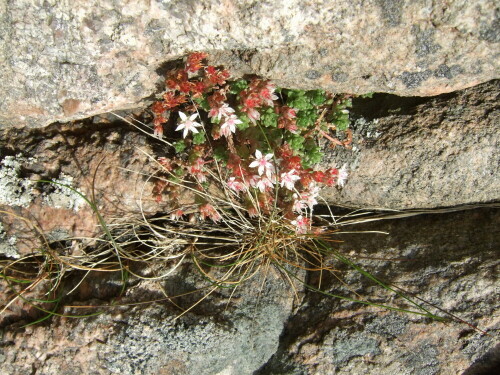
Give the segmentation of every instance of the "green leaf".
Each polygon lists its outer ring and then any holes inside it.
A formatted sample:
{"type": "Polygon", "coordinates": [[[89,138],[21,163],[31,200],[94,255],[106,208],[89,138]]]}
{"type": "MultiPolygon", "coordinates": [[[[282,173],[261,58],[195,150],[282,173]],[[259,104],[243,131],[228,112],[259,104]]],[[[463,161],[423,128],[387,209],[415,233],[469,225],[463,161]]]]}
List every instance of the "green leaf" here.
{"type": "Polygon", "coordinates": [[[184,151],[186,149],[186,145],[183,140],[182,141],[174,142],[173,145],[176,152],[176,153],[180,153],[184,151]]]}
{"type": "Polygon", "coordinates": [[[304,146],[304,155],[302,160],[302,164],[304,168],[312,168],[319,163],[320,163],[323,155],[321,149],[313,139],[310,138],[305,141],[304,146]]]}
{"type": "Polygon", "coordinates": [[[304,137],[299,134],[297,134],[289,133],[286,137],[286,141],[294,151],[300,151],[303,149],[303,145],[305,140],[304,137]]]}
{"type": "Polygon", "coordinates": [[[202,144],[206,142],[206,135],[204,131],[200,131],[199,133],[194,134],[193,139],[193,144],[197,145],[202,144]]]}
{"type": "Polygon", "coordinates": [[[220,162],[226,163],[228,159],[228,153],[226,148],[222,146],[219,146],[214,149],[213,154],[214,159],[220,162]]]}
{"type": "Polygon", "coordinates": [[[243,122],[240,124],[236,124],[237,129],[241,131],[245,130],[246,129],[250,126],[250,120],[246,114],[244,113],[240,113],[237,117],[243,122]]]}
{"type": "Polygon", "coordinates": [[[348,129],[350,124],[349,119],[342,118],[335,121],[335,125],[337,129],[337,130],[344,131],[348,129]]]}
{"type": "Polygon", "coordinates": [[[210,112],[210,107],[208,102],[206,98],[202,97],[198,97],[193,99],[199,106],[199,107],[208,112],[209,110],[210,112]]]}
{"type": "Polygon", "coordinates": [[[273,108],[268,108],[261,113],[261,119],[260,117],[261,124],[265,127],[273,127],[273,128],[277,127],[278,114],[275,113],[273,108]]]}
{"type": "Polygon", "coordinates": [[[174,174],[179,177],[182,177],[184,174],[184,169],[181,167],[179,167],[174,170],[174,174]]]}
{"type": "Polygon", "coordinates": [[[309,99],[304,96],[300,96],[295,99],[289,100],[287,102],[288,106],[299,110],[305,110],[313,108],[313,106],[310,101],[309,99]]]}
{"type": "Polygon", "coordinates": [[[304,110],[298,111],[297,116],[297,126],[301,127],[302,128],[308,128],[313,126],[318,118],[319,117],[316,110],[312,109],[308,110],[304,110]]]}
{"type": "Polygon", "coordinates": [[[311,104],[315,106],[319,106],[325,103],[326,99],[325,91],[321,90],[311,90],[306,93],[306,95],[309,99],[311,104]]]}
{"type": "Polygon", "coordinates": [[[230,93],[234,94],[238,94],[242,91],[246,89],[248,87],[248,83],[246,80],[242,79],[237,81],[236,81],[230,85],[230,93]]]}
{"type": "Polygon", "coordinates": [[[283,92],[287,95],[286,103],[289,107],[294,108],[300,110],[304,110],[313,108],[310,98],[306,97],[306,92],[303,90],[294,90],[284,89],[283,92]]]}

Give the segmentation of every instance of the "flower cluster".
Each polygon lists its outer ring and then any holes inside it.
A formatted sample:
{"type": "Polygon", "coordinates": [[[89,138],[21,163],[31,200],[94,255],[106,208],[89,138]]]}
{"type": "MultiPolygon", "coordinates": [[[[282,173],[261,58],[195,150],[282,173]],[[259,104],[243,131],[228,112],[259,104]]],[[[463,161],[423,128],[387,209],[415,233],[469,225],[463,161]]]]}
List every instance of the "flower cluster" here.
{"type": "MultiPolygon", "coordinates": [[[[180,186],[191,184],[190,190],[204,192],[210,186],[219,185],[220,190],[227,191],[230,197],[244,207],[250,217],[268,215],[277,210],[300,235],[311,231],[313,209],[316,204],[321,185],[344,187],[347,177],[347,166],[322,170],[316,169],[322,153],[317,140],[322,137],[333,141],[333,146],[340,143],[330,132],[335,126],[335,121],[348,104],[346,99],[318,90],[308,91],[279,89],[269,81],[257,78],[249,80],[228,81],[230,75],[226,70],[206,64],[207,55],[203,53],[193,53],[188,57],[184,67],[170,72],[166,80],[166,90],[161,100],[152,105],[154,135],[163,137],[163,128],[170,120],[180,136],[174,141],[175,155],[159,158],[167,177],[157,184],[154,192],[157,198],[168,192],[174,204],[172,218],[179,219],[184,216],[184,210],[178,199],[180,186]]],[[[223,220],[222,209],[206,198],[206,194],[198,194],[195,199],[200,217],[204,219],[209,218],[215,222],[223,220]]]]}

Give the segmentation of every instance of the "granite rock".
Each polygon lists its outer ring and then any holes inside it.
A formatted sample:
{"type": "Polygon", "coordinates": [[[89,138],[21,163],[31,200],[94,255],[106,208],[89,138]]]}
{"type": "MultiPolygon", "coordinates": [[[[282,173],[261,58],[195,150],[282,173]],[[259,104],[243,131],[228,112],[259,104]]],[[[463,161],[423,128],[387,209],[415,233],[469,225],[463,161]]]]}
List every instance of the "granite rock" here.
{"type": "Polygon", "coordinates": [[[257,74],[273,80],[282,87],[322,88],[335,92],[357,93],[386,92],[402,95],[435,95],[465,88],[499,77],[499,11],[494,1],[369,0],[315,1],[304,2],[300,0],[260,1],[243,0],[222,2],[213,0],[165,1],[127,1],[101,0],[64,2],[52,0],[40,2],[21,0],[0,4],[0,123],[0,127],[21,126],[43,126],[58,121],[63,122],[115,110],[139,107],[159,91],[163,80],[158,73],[165,64],[196,50],[210,52],[214,63],[225,65],[236,77],[245,74],[257,74]]]}

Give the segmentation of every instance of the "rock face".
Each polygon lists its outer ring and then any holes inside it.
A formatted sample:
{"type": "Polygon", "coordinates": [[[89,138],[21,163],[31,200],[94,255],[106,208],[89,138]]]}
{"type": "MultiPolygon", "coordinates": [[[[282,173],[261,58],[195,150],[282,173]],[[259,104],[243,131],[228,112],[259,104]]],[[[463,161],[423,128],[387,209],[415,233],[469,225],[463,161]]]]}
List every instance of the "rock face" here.
{"type": "MultiPolygon", "coordinates": [[[[296,315],[291,316],[281,337],[280,349],[268,364],[259,371],[257,375],[298,374],[409,374],[413,375],[492,374],[500,370],[500,353],[498,343],[500,320],[498,316],[498,291],[496,271],[498,264],[498,225],[500,214],[498,210],[480,209],[461,212],[420,216],[392,221],[379,222],[348,228],[369,231],[379,230],[390,232],[388,236],[377,234],[361,233],[338,235],[345,242],[339,245],[339,253],[350,254],[351,259],[378,277],[406,290],[412,296],[417,296],[487,330],[491,336],[482,336],[465,324],[457,323],[429,322],[414,315],[383,311],[333,299],[308,292],[296,315]]],[[[389,297],[383,290],[373,287],[355,271],[345,270],[341,272],[351,291],[380,302],[389,297]]],[[[324,286],[333,294],[343,294],[347,289],[336,279],[326,277],[324,286]]],[[[312,276],[310,282],[318,281],[312,276]]]]}
{"type": "Polygon", "coordinates": [[[400,95],[435,95],[468,87],[498,77],[499,65],[499,12],[494,1],[371,0],[313,1],[235,1],[195,0],[174,2],[159,0],[147,2],[99,0],[66,2],[21,0],[14,2],[2,2],[0,15],[0,91],[4,97],[0,103],[0,126],[42,126],[57,121],[66,121],[120,109],[136,107],[157,91],[161,78],[156,72],[165,63],[194,50],[210,51],[214,62],[230,68],[236,76],[248,73],[261,75],[284,87],[324,88],[334,92],[360,93],[373,92],[388,92],[400,95]]]}
{"type": "Polygon", "coordinates": [[[344,189],[324,191],[324,195],[329,202],[365,208],[372,207],[395,209],[428,208],[500,201],[500,152],[500,135],[498,128],[500,121],[499,81],[493,81],[459,92],[432,98],[412,98],[404,99],[388,95],[377,95],[371,100],[364,99],[357,102],[352,113],[352,122],[354,145],[352,151],[338,148],[326,151],[326,159],[339,166],[346,162],[349,166],[350,176],[344,189]]]}
{"type": "MultiPolygon", "coordinates": [[[[69,237],[92,237],[99,233],[97,216],[91,207],[78,192],[90,200],[95,197],[99,209],[111,223],[116,216],[122,219],[141,217],[141,212],[150,215],[162,210],[164,205],[155,201],[152,195],[153,183],[149,180],[155,172],[155,162],[148,155],[152,154],[153,143],[150,138],[134,128],[130,129],[123,123],[115,124],[100,117],[89,121],[63,125],[56,124],[42,129],[26,129],[22,132],[12,129],[3,130],[0,137],[0,153],[4,157],[0,164],[0,210],[3,238],[0,238],[0,254],[16,255],[29,253],[39,245],[39,231],[43,232],[51,240],[59,240],[69,237]],[[39,180],[57,183],[38,183],[39,180]]],[[[155,147],[161,147],[161,143],[157,143],[155,147]]]]}
{"type": "MultiPolygon", "coordinates": [[[[162,299],[158,287],[153,288],[147,283],[138,283],[119,304],[124,307],[115,307],[98,317],[86,319],[56,319],[48,326],[37,326],[24,329],[14,329],[15,323],[4,332],[0,357],[2,375],[25,375],[35,371],[46,375],[73,374],[179,374],[251,374],[266,363],[277,349],[284,323],[290,313],[292,298],[286,285],[273,275],[268,275],[268,283],[264,286],[256,279],[234,294],[219,292],[211,295],[210,302],[174,321],[180,310],[176,310],[163,298],[164,302],[135,308],[124,306],[129,302],[148,299],[162,299]]],[[[182,288],[196,289],[196,279],[192,271],[178,275],[172,280],[174,293],[182,288]]],[[[167,281],[166,288],[171,289],[167,281]]]]}
{"type": "MultiPolygon", "coordinates": [[[[136,122],[133,127],[104,112],[113,110],[134,118],[148,117],[140,110],[162,90],[162,75],[177,59],[194,50],[209,51],[213,63],[226,66],[237,77],[253,73],[273,80],[281,87],[325,89],[345,93],[383,92],[370,99],[356,99],[352,110],[353,150],[338,147],[325,153],[327,164],[348,164],[350,176],[344,189],[323,191],[328,204],[391,209],[432,209],[433,214],[395,218],[342,227],[335,250],[386,282],[404,289],[410,297],[431,302],[430,311],[441,314],[439,307],[489,333],[485,336],[461,321],[438,322],[414,315],[344,301],[314,292],[300,283],[293,289],[280,272],[267,269],[234,290],[207,290],[207,282],[188,261],[161,283],[155,279],[162,265],[139,268],[149,280],[131,277],[125,294],[118,297],[121,287],[117,276],[75,271],[63,279],[71,294],[62,302],[64,313],[85,314],[101,309],[102,314],[84,319],[54,318],[33,326],[21,327],[41,315],[13,298],[7,282],[0,283],[0,375],[51,374],[314,375],[337,374],[479,375],[494,372],[500,358],[497,272],[500,232],[499,131],[499,67],[499,6],[493,1],[398,0],[278,1],[153,0],[146,2],[103,0],[65,2],[20,0],[0,3],[0,261],[17,259],[39,248],[42,240],[60,244],[72,237],[93,237],[98,231],[98,219],[85,198],[95,197],[96,208],[109,220],[133,220],[165,211],[167,206],[152,196],[155,157],[162,156],[166,146],[153,136],[149,127],[136,122]],[[462,212],[442,207],[488,205],[462,212]],[[210,295],[181,317],[182,312],[210,291],[210,295]],[[39,180],[54,180],[57,184],[39,184],[39,180]]],[[[326,292],[407,308],[403,301],[331,256],[337,274],[302,273],[299,278],[312,287],[320,283],[326,292]]],[[[49,258],[33,257],[41,265],[49,258]]],[[[27,299],[38,286],[26,291],[27,299]]]]}
{"type": "MultiPolygon", "coordinates": [[[[464,212],[418,216],[405,219],[381,221],[350,227],[345,230],[388,231],[389,235],[366,233],[337,234],[336,238],[346,241],[336,249],[379,278],[405,289],[411,297],[419,297],[487,331],[490,336],[483,336],[464,323],[430,321],[415,315],[393,312],[343,301],[309,291],[301,293],[301,301],[294,310],[291,305],[294,293],[274,272],[266,272],[266,281],[258,277],[245,284],[232,295],[230,291],[218,291],[190,312],[174,322],[173,317],[181,312],[172,306],[153,282],[135,282],[123,298],[105,308],[106,313],[97,317],[82,319],[53,318],[48,324],[19,328],[23,320],[13,319],[4,327],[0,352],[1,374],[22,375],[36,372],[48,375],[65,373],[82,374],[191,374],[263,375],[294,374],[426,374],[430,375],[473,374],[492,374],[499,352],[495,344],[500,328],[495,267],[498,267],[499,227],[500,211],[490,209],[477,209],[464,212]],[[132,307],[130,303],[155,299],[163,300],[152,305],[132,307]],[[481,367],[487,372],[476,372],[481,367]]],[[[338,275],[345,285],[331,275],[322,275],[322,287],[330,293],[354,296],[353,291],[363,298],[379,303],[401,302],[354,271],[338,263],[338,275]]],[[[184,269],[162,285],[171,296],[201,287],[200,279],[193,270],[184,269]]],[[[100,305],[116,294],[104,292],[109,281],[85,280],[94,292],[74,295],[71,305],[100,305]]],[[[184,309],[204,295],[202,290],[197,296],[173,300],[184,309]]],[[[319,275],[311,273],[306,280],[311,285],[317,285],[319,275]]],[[[81,308],[78,313],[92,312],[81,308]]]]}

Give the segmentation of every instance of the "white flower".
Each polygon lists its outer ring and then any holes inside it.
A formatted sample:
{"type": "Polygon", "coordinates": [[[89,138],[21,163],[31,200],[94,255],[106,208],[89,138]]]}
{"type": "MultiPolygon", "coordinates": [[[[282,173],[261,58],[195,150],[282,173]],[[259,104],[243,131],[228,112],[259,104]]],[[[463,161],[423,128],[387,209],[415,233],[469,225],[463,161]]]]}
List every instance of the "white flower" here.
{"type": "Polygon", "coordinates": [[[232,116],[235,112],[233,108],[229,107],[228,103],[223,103],[221,107],[216,108],[212,108],[209,113],[209,117],[215,117],[220,121],[222,116],[227,117],[232,116]]]}
{"type": "Polygon", "coordinates": [[[281,174],[281,178],[280,185],[281,187],[285,186],[288,190],[293,190],[294,188],[295,181],[296,181],[300,180],[300,176],[296,174],[295,173],[295,169],[293,169],[288,172],[284,173],[281,174]]]}
{"type": "Polygon", "coordinates": [[[294,200],[293,207],[292,205],[292,210],[295,212],[301,213],[303,209],[305,209],[307,206],[306,202],[298,199],[298,195],[297,194],[293,194],[294,200]]]}
{"type": "Polygon", "coordinates": [[[220,128],[220,134],[221,134],[227,137],[232,133],[235,133],[236,129],[235,125],[240,124],[243,122],[234,115],[230,115],[232,116],[226,117],[225,121],[220,128]]]}
{"type": "Polygon", "coordinates": [[[320,188],[313,183],[312,182],[309,186],[309,191],[303,192],[302,192],[300,197],[302,202],[305,204],[312,210],[314,205],[318,203],[316,199],[318,197],[320,188]]]}
{"type": "Polygon", "coordinates": [[[175,221],[181,219],[184,214],[184,212],[180,209],[178,209],[171,213],[170,218],[170,219],[175,221]]]}
{"type": "Polygon", "coordinates": [[[260,176],[256,175],[253,175],[249,177],[246,182],[248,187],[248,185],[254,188],[258,187],[257,186],[257,182],[260,180],[260,176]]]}
{"type": "Polygon", "coordinates": [[[258,172],[260,176],[265,172],[268,179],[271,179],[272,175],[275,171],[274,165],[270,162],[268,161],[273,158],[273,154],[266,154],[264,157],[261,152],[262,151],[256,150],[255,155],[256,160],[252,162],[249,166],[251,168],[258,167],[258,172]]]}
{"type": "Polygon", "coordinates": [[[301,215],[300,215],[293,221],[290,223],[296,227],[295,229],[298,234],[303,234],[307,233],[311,223],[310,219],[301,215]]]}
{"type": "Polygon", "coordinates": [[[279,98],[278,97],[275,93],[276,86],[273,84],[269,82],[267,82],[265,87],[261,90],[260,95],[263,100],[264,100],[265,104],[272,107],[274,104],[273,105],[273,100],[277,100],[279,98]]]}
{"type": "Polygon", "coordinates": [[[341,169],[340,168],[338,172],[337,185],[343,187],[345,186],[345,183],[348,177],[347,166],[347,164],[344,164],[341,169]]]}
{"type": "Polygon", "coordinates": [[[256,182],[255,186],[262,192],[263,192],[267,189],[265,188],[272,188],[273,186],[273,181],[269,178],[265,176],[263,176],[256,182]]]}
{"type": "Polygon", "coordinates": [[[256,124],[256,120],[259,120],[260,118],[260,113],[256,110],[253,108],[249,108],[242,110],[245,111],[248,117],[253,124],[256,124]]]}
{"type": "Polygon", "coordinates": [[[199,131],[195,128],[203,126],[199,123],[194,121],[198,115],[197,113],[192,114],[189,118],[183,112],[179,111],[179,115],[181,119],[181,122],[176,129],[176,131],[178,131],[184,129],[183,136],[184,139],[190,131],[193,133],[198,133],[199,131]]]}
{"type": "Polygon", "coordinates": [[[228,187],[236,192],[244,191],[247,189],[245,185],[241,182],[236,180],[236,178],[234,177],[230,177],[227,183],[228,187]]]}

